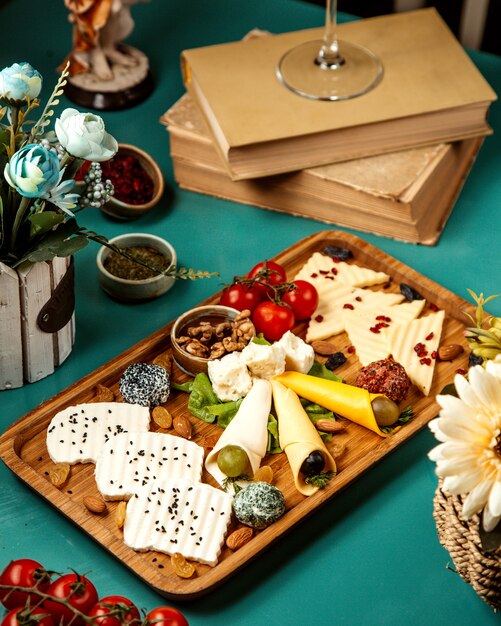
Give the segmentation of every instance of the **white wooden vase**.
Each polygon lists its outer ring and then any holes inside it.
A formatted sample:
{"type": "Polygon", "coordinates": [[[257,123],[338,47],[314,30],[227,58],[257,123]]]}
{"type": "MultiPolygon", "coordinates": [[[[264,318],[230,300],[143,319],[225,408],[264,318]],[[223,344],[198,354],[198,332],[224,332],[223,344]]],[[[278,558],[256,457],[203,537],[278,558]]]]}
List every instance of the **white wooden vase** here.
{"type": "Polygon", "coordinates": [[[60,258],[56,257],[51,262],[25,263],[13,269],[0,262],[0,390],[16,388],[27,382],[35,382],[54,372],[55,367],[63,363],[71,352],[75,336],[73,261],[70,257],[60,258]]]}

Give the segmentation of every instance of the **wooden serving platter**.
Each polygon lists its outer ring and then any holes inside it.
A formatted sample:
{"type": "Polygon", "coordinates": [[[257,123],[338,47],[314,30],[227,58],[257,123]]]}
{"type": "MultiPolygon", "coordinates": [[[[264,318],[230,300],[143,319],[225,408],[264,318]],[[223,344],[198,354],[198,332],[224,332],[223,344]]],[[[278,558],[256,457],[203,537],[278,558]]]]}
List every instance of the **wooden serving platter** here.
{"type": "MultiPolygon", "coordinates": [[[[313,252],[320,251],[328,244],[351,249],[354,263],[391,275],[391,284],[376,289],[398,292],[400,283],[405,282],[420,292],[428,300],[423,315],[433,307],[445,310],[446,314],[441,343],[460,343],[466,351],[452,362],[438,362],[430,395],[425,398],[413,387],[405,404],[414,406],[415,418],[385,439],[350,421],[345,431],[336,435],[330,445],[345,444],[347,450],[337,459],[338,473],[326,488],[307,498],[296,491],[285,454],[271,455],[262,460],[274,470],[274,483],[283,493],[286,499],[287,511],[281,519],[266,529],[256,533],[251,541],[234,553],[224,545],[218,564],[214,568],[196,563],[197,574],[191,579],[181,579],[173,571],[169,556],[154,551],[139,553],[126,547],[115,521],[116,502],[108,502],[108,513],[99,516],[88,511],[83,504],[83,497],[97,494],[93,464],[73,465],[68,482],[59,490],[50,483],[48,473],[52,465],[46,449],[46,429],[54,414],[70,405],[93,401],[98,383],[111,388],[119,400],[118,381],[125,368],[132,363],[152,360],[161,355],[170,353],[170,324],[160,329],[101,367],[22,417],[4,433],[0,440],[0,455],[5,464],[21,479],[73,521],[160,594],[179,600],[195,598],[209,591],[237,572],[282,535],[425,426],[439,412],[434,397],[446,384],[451,382],[458,367],[467,370],[468,353],[463,333],[467,319],[464,312],[474,313],[473,306],[457,296],[359,238],[339,231],[326,231],[312,235],[290,247],[273,259],[286,267],[288,278],[292,278],[313,252]]],[[[182,414],[190,419],[194,430],[193,440],[203,446],[205,437],[222,433],[217,425],[206,424],[190,415],[187,408],[187,394],[173,390],[166,406],[173,415],[182,414]]],[[[346,334],[342,333],[331,340],[349,359],[336,373],[352,384],[361,365],[356,356],[346,352],[350,344],[346,334]]],[[[185,382],[189,377],[174,367],[173,377],[176,382],[185,382]]],[[[294,331],[304,337],[307,326],[303,322],[294,331]]],[[[217,302],[220,294],[216,294],[203,304],[217,302]]],[[[203,480],[214,485],[212,478],[204,471],[203,480]]]]}

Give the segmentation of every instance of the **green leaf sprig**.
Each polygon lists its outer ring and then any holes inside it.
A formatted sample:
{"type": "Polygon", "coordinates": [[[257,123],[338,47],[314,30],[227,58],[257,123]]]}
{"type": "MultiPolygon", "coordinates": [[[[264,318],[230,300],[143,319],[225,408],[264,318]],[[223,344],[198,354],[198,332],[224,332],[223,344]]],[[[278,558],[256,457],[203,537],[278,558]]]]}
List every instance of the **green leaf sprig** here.
{"type": "Polygon", "coordinates": [[[333,470],[326,471],[316,475],[306,477],[305,482],[319,488],[325,488],[335,475],[335,473],[333,470]]]}

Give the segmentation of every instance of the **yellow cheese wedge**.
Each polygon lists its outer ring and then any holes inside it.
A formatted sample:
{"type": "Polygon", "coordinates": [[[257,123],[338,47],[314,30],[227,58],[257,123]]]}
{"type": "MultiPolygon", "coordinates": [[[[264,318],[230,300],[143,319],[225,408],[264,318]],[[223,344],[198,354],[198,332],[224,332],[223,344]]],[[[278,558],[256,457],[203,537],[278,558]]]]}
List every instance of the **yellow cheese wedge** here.
{"type": "Polygon", "coordinates": [[[417,318],[425,304],[426,300],[415,300],[411,302],[387,306],[364,308],[360,308],[352,311],[348,309],[343,310],[342,319],[351,343],[355,348],[357,356],[363,366],[375,361],[387,358],[390,353],[386,336],[390,327],[417,318]]]}
{"type": "Polygon", "coordinates": [[[432,358],[432,353],[438,350],[444,318],[444,310],[429,315],[389,329],[387,335],[388,349],[395,360],[401,363],[410,379],[420,390],[425,396],[429,395],[436,363],[436,359],[432,358]],[[420,362],[423,357],[419,356],[414,348],[418,343],[422,343],[427,351],[425,358],[431,361],[420,362]]]}
{"type": "Polygon", "coordinates": [[[381,436],[386,438],[387,434],[382,432],[377,424],[370,401],[384,394],[373,394],[364,389],[346,384],[296,372],[285,372],[272,380],[272,384],[277,381],[292,390],[298,395],[322,406],[350,420],[371,430],[381,436]]]}
{"type": "Polygon", "coordinates": [[[280,445],[287,457],[293,474],[295,485],[299,492],[308,497],[317,491],[320,487],[306,483],[303,475],[300,470],[303,463],[310,454],[315,451],[320,451],[325,461],[324,471],[336,471],[335,461],[329,453],[318,432],[306,413],[298,397],[294,392],[275,380],[272,380],[273,399],[278,420],[279,438],[280,445]]]}

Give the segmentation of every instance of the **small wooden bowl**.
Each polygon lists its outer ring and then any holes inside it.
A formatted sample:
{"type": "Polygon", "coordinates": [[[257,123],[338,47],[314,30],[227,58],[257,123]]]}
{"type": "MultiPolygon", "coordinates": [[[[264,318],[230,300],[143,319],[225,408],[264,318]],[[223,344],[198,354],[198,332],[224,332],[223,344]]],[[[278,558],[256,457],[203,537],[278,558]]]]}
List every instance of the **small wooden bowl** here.
{"type": "Polygon", "coordinates": [[[230,307],[219,305],[206,305],[191,309],[180,316],[172,326],[171,333],[172,355],[177,366],[186,373],[193,376],[199,373],[208,373],[208,367],[209,359],[192,355],[183,349],[177,342],[177,338],[184,334],[183,330],[190,326],[198,324],[202,321],[213,321],[222,322],[235,319],[239,311],[230,307]]]}
{"type": "Polygon", "coordinates": [[[146,213],[156,205],[160,200],[164,192],[165,185],[162,173],[156,161],[145,151],[135,146],[126,144],[119,143],[117,154],[125,156],[132,156],[136,158],[144,170],[151,178],[153,182],[153,194],[151,200],[146,203],[140,204],[130,204],[122,201],[113,196],[100,208],[106,214],[117,219],[128,220],[135,219],[146,213]]]}
{"type": "MultiPolygon", "coordinates": [[[[151,300],[167,292],[173,285],[175,281],[174,277],[161,274],[142,280],[133,280],[120,278],[110,273],[105,267],[104,263],[111,250],[104,246],[99,249],[96,260],[98,268],[100,285],[109,295],[118,300],[128,302],[151,300]]],[[[134,246],[147,246],[157,249],[170,261],[169,269],[177,264],[177,256],[175,250],[169,242],[155,235],[143,233],[130,233],[111,238],[110,243],[126,248],[134,246]]]]}

